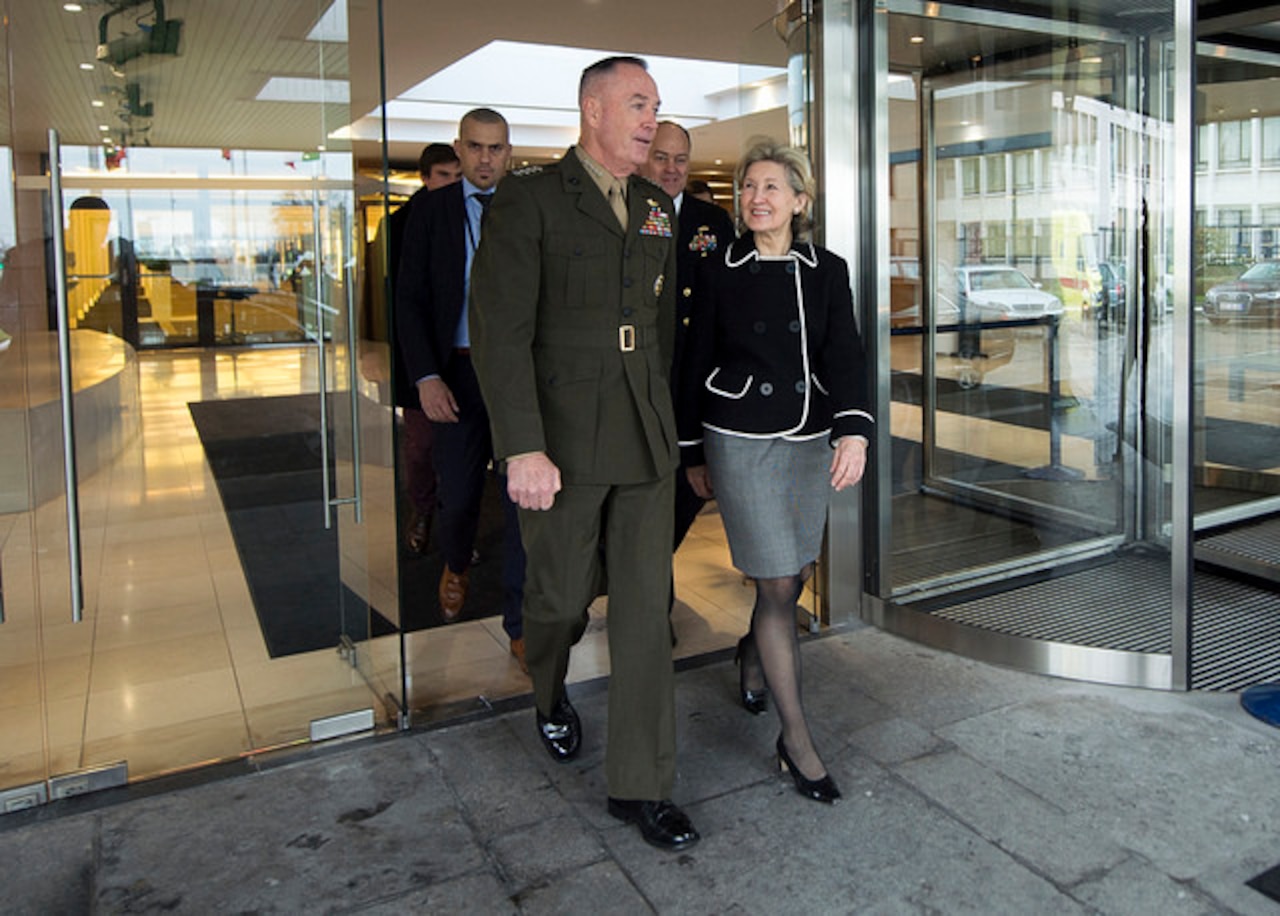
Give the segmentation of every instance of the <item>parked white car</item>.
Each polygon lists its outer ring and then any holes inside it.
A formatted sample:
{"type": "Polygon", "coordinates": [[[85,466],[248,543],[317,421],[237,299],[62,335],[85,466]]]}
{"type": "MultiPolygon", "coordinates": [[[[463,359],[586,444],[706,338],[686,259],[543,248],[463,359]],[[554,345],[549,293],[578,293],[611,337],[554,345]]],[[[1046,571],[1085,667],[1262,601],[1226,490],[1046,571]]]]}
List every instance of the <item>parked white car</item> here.
{"type": "Polygon", "coordinates": [[[1041,318],[1064,313],[1063,303],[1058,297],[1044,291],[1019,270],[1008,266],[962,266],[954,270],[959,298],[965,321],[1000,321],[1041,318]]]}

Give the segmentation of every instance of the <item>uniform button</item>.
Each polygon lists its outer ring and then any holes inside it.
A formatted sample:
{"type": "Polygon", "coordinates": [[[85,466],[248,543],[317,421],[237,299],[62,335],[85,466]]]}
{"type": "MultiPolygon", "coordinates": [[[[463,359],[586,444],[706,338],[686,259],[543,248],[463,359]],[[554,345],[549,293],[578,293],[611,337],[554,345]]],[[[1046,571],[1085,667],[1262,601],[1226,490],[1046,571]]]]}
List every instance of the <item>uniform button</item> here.
{"type": "Polygon", "coordinates": [[[625,277],[622,284],[626,288],[630,288],[632,285],[632,279],[629,277],[625,277]]]}
{"type": "Polygon", "coordinates": [[[749,266],[749,272],[752,274],[757,274],[760,270],[760,265],[756,262],[752,262],[749,266]]]}
{"type": "Polygon", "coordinates": [[[773,393],[773,385],[769,382],[763,382],[759,387],[760,395],[767,397],[773,393]]]}
{"type": "Polygon", "coordinates": [[[580,247],[575,247],[573,252],[575,256],[581,256],[583,253],[583,249],[580,247]]]}
{"type": "Polygon", "coordinates": [[[796,393],[803,394],[807,388],[805,381],[801,380],[795,383],[795,389],[796,393]]]}
{"type": "Polygon", "coordinates": [[[685,316],[682,320],[683,325],[686,327],[688,326],[690,322],[690,318],[685,316]]]}
{"type": "Polygon", "coordinates": [[[754,322],[753,328],[754,332],[758,334],[764,334],[766,331],[766,326],[765,322],[761,321],[754,322]]]}
{"type": "Polygon", "coordinates": [[[794,333],[798,333],[800,329],[800,322],[797,320],[792,320],[789,324],[789,330],[794,333]]]}
{"type": "Polygon", "coordinates": [[[794,274],[796,271],[796,266],[794,262],[789,262],[786,266],[786,272],[789,274],[794,274]]]}
{"type": "Polygon", "coordinates": [[[633,313],[633,309],[629,307],[622,308],[622,313],[623,317],[630,317],[633,313]]]}
{"type": "Polygon", "coordinates": [[[682,292],[683,297],[687,298],[691,297],[692,292],[691,287],[685,287],[682,292]]]}

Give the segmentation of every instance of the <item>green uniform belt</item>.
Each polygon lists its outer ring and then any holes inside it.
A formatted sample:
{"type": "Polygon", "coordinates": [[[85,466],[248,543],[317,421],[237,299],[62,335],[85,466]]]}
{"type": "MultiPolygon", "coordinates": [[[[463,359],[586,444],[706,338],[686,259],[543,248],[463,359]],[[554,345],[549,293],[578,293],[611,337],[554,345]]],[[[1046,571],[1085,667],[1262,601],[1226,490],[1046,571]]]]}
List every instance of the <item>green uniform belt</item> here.
{"type": "Polygon", "coordinates": [[[615,328],[563,328],[539,330],[535,340],[535,345],[602,348],[615,349],[625,352],[659,346],[659,336],[656,328],[651,326],[623,325],[615,328]]]}

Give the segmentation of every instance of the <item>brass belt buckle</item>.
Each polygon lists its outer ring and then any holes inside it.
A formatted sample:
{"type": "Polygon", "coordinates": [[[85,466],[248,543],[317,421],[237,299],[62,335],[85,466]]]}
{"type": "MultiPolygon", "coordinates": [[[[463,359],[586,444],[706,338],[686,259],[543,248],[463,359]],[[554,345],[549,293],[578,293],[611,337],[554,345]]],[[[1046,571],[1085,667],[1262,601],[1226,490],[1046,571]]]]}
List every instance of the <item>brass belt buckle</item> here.
{"type": "Polygon", "coordinates": [[[621,352],[633,352],[636,348],[636,330],[634,325],[623,325],[619,327],[619,348],[621,352]]]}

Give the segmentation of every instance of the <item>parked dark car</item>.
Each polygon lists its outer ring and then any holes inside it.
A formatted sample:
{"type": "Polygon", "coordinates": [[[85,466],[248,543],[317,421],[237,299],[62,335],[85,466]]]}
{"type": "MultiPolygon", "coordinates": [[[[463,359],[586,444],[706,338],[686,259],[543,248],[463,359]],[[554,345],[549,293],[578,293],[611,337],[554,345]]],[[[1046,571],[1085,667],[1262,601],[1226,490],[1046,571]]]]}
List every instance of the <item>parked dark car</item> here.
{"type": "Polygon", "coordinates": [[[1267,261],[1255,264],[1244,272],[1238,279],[1217,285],[1209,289],[1204,300],[1203,311],[1210,322],[1216,325],[1235,320],[1274,320],[1280,312],[1280,261],[1267,261]]]}
{"type": "Polygon", "coordinates": [[[1123,265],[1106,262],[1101,262],[1096,266],[1101,279],[1099,287],[1095,294],[1094,308],[1099,322],[1106,323],[1125,320],[1125,296],[1126,292],[1125,269],[1123,265]]]}

